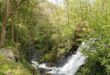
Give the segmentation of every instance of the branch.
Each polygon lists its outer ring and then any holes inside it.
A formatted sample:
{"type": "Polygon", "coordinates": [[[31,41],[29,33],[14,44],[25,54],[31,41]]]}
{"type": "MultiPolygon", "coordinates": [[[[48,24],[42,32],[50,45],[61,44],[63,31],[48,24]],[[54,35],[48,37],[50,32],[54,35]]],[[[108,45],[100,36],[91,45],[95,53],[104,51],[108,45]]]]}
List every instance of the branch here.
{"type": "Polygon", "coordinates": [[[27,0],[22,0],[19,2],[18,3],[16,7],[16,8],[20,6],[22,3],[26,1],[27,0]]]}
{"type": "Polygon", "coordinates": [[[22,3],[26,1],[27,0],[21,0],[21,1],[17,3],[16,7],[17,8],[13,10],[7,15],[9,15],[8,18],[12,16],[15,11],[16,13],[16,11],[22,3]]]}

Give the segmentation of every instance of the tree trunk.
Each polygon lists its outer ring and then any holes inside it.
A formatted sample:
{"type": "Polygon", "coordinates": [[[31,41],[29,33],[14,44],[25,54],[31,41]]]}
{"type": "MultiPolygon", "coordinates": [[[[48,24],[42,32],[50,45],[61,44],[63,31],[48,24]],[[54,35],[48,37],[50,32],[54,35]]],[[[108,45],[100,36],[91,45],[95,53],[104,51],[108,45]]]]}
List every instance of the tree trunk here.
{"type": "Polygon", "coordinates": [[[11,0],[6,0],[6,9],[4,10],[6,10],[5,14],[3,18],[3,22],[1,32],[0,45],[1,48],[4,44],[5,42],[6,29],[7,25],[5,24],[7,24],[7,20],[9,15],[10,1],[11,0]]]}
{"type": "MultiPolygon", "coordinates": [[[[9,18],[9,17],[13,15],[13,14],[21,4],[22,3],[27,0],[22,0],[19,2],[18,3],[15,10],[11,11],[10,10],[10,3],[11,5],[10,0],[6,0],[6,13],[4,17],[3,16],[3,21],[2,26],[0,40],[0,47],[3,47],[5,43],[6,31],[7,25],[7,21],[9,18]]],[[[13,34],[13,36],[14,36],[14,35],[13,34]]]]}
{"type": "MultiPolygon", "coordinates": [[[[3,21],[1,33],[0,43],[0,47],[2,47],[4,45],[5,41],[6,29],[7,25],[6,27],[8,15],[5,15],[3,21]]],[[[7,14],[7,13],[6,12],[6,14],[7,14]]]]}
{"type": "Polygon", "coordinates": [[[12,20],[11,31],[12,42],[14,42],[14,22],[13,24],[14,20],[14,16],[13,15],[12,20]]]}

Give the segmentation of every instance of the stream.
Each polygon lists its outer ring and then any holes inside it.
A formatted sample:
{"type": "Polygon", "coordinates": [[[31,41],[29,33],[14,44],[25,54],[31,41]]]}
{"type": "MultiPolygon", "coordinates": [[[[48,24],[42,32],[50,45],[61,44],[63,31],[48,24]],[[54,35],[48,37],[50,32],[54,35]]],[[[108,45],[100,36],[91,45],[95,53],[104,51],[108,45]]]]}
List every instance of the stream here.
{"type": "Polygon", "coordinates": [[[93,42],[93,39],[88,40],[90,41],[82,42],[82,43],[77,50],[76,53],[69,57],[63,66],[59,67],[53,66],[55,67],[50,67],[46,65],[46,63],[39,64],[38,62],[32,60],[32,64],[34,67],[35,68],[43,69],[47,71],[45,72],[50,75],[75,75],[78,69],[84,64],[87,57],[88,56],[84,56],[81,52],[84,48],[85,49],[89,48],[89,44],[93,42]]]}

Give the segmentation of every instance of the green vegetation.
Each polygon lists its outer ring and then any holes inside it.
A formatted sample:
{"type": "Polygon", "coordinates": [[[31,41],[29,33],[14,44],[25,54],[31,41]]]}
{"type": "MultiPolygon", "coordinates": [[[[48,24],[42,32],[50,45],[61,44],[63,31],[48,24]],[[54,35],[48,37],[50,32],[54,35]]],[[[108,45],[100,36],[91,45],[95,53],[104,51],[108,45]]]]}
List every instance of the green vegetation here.
{"type": "Polygon", "coordinates": [[[56,63],[61,58],[69,55],[75,51],[76,51],[82,41],[87,40],[91,38],[96,38],[96,39],[95,43],[91,44],[89,50],[83,50],[83,55],[84,53],[88,57],[86,61],[86,64],[81,67],[78,72],[77,75],[110,75],[110,1],[108,0],[64,0],[64,4],[63,6],[59,6],[51,3],[46,0],[0,0],[0,48],[0,52],[2,48],[6,48],[4,49],[7,50],[7,48],[12,48],[11,50],[14,54],[17,61],[18,62],[16,62],[12,60],[8,60],[4,55],[0,55],[0,75],[9,75],[7,74],[16,75],[32,75],[32,66],[30,66],[30,62],[33,54],[38,53],[39,59],[36,59],[40,62],[45,62],[56,63]]]}
{"type": "Polygon", "coordinates": [[[13,62],[15,61],[9,60],[6,58],[4,57],[6,56],[1,56],[0,54],[0,75],[32,75],[31,72],[31,70],[30,72],[28,68],[27,70],[27,68],[22,65],[24,64],[18,63],[13,62]]]}

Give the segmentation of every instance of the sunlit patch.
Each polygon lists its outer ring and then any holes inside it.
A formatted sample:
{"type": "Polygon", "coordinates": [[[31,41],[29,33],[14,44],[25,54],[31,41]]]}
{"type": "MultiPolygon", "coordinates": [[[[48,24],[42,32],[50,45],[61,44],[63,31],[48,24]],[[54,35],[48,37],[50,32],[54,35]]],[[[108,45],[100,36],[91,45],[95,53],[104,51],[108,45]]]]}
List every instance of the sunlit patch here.
{"type": "Polygon", "coordinates": [[[93,5],[94,4],[96,0],[88,0],[89,4],[93,5]]]}
{"type": "Polygon", "coordinates": [[[47,0],[50,2],[57,5],[63,6],[64,4],[64,0],[47,0]]]}

